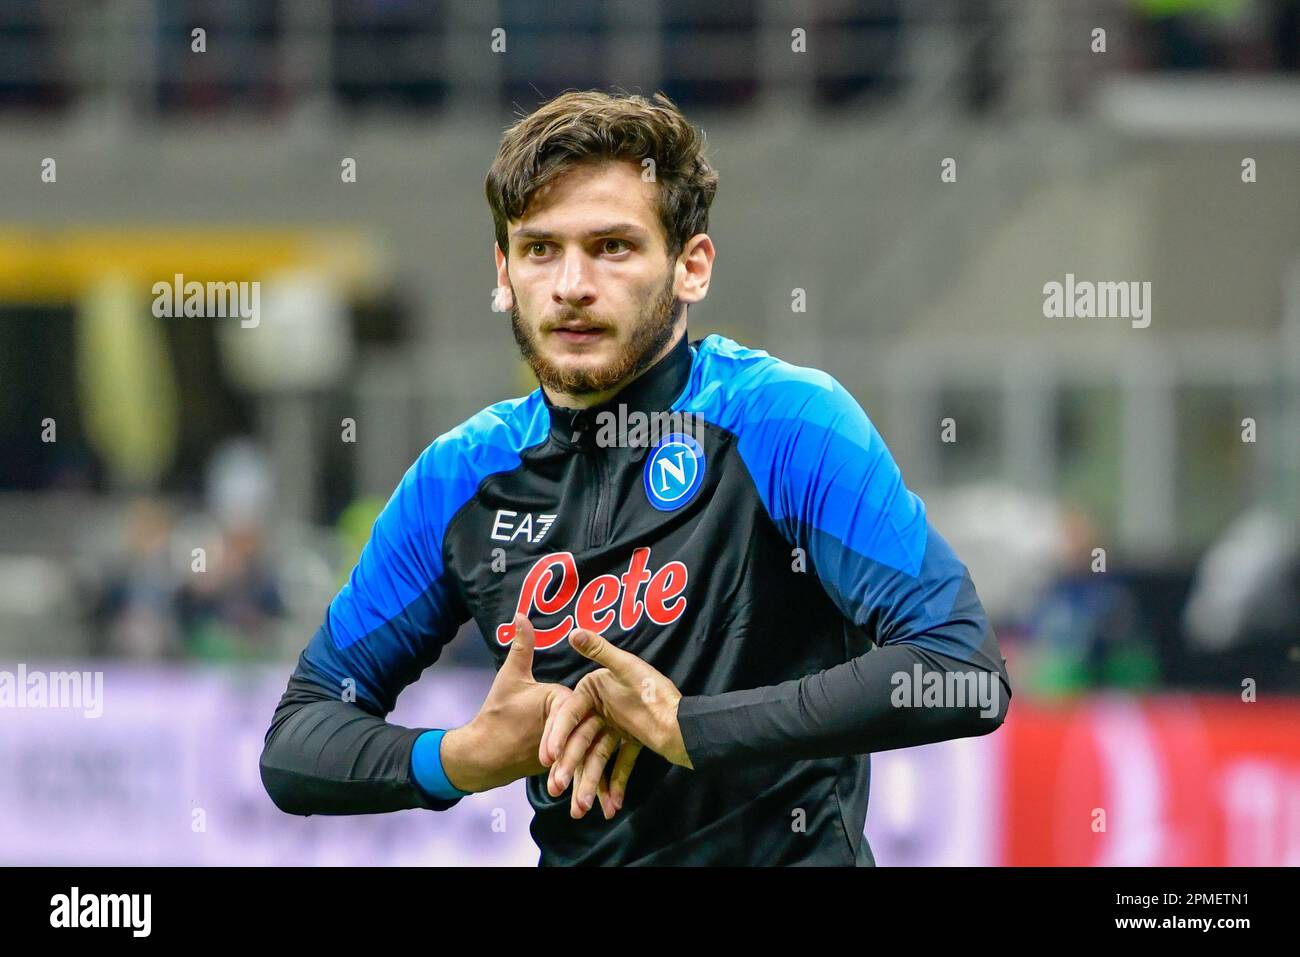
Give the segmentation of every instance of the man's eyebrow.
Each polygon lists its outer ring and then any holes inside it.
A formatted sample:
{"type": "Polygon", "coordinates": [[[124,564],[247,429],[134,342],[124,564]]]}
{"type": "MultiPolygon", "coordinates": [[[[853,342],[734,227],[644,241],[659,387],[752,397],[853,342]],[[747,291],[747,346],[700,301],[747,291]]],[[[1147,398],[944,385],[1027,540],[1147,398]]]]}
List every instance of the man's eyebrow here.
{"type": "MultiPolygon", "coordinates": [[[[643,237],[647,235],[646,229],[631,223],[616,223],[587,230],[583,235],[587,239],[614,234],[622,234],[643,237]]],[[[513,233],[513,238],[517,240],[527,240],[532,241],[557,239],[557,234],[549,231],[526,227],[522,227],[513,233]]]]}

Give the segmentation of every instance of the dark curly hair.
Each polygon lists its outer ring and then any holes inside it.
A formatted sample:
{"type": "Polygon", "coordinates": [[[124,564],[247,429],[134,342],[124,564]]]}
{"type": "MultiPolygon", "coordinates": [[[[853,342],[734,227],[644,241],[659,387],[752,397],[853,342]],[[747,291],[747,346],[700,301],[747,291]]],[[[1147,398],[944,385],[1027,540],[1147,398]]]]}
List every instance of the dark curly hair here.
{"type": "Polygon", "coordinates": [[[610,160],[653,161],[660,219],[667,238],[669,259],[676,258],[692,236],[707,231],[709,209],[717,190],[718,175],[703,156],[704,134],[689,124],[675,104],[665,95],[657,92],[649,101],[640,95],[594,91],[569,91],[553,98],[506,130],[484,186],[492,213],[497,244],[508,257],[508,221],[521,219],[534,193],[566,171],[581,164],[610,160]]]}

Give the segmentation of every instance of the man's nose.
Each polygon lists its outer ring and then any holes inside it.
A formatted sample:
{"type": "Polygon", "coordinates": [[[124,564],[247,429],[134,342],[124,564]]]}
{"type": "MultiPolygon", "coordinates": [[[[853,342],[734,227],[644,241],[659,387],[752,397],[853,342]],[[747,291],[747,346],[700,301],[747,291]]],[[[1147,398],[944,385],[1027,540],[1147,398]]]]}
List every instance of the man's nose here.
{"type": "Polygon", "coordinates": [[[595,293],[590,265],[581,251],[568,251],[563,257],[553,293],[553,298],[557,303],[580,304],[588,303],[594,299],[595,293]]]}

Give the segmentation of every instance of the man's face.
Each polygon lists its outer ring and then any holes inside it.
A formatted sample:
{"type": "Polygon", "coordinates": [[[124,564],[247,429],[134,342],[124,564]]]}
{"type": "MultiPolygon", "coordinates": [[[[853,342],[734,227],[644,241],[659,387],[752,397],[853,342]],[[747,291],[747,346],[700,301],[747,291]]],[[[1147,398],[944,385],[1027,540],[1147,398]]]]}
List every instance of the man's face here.
{"type": "Polygon", "coordinates": [[[519,348],[541,383],[552,392],[580,396],[606,392],[630,379],[657,360],[675,339],[683,302],[676,296],[677,268],[667,257],[666,239],[655,206],[655,184],[642,181],[635,163],[617,161],[583,165],[563,174],[534,196],[523,219],[509,224],[510,255],[507,263],[498,251],[498,276],[510,290],[512,327],[519,348]]]}

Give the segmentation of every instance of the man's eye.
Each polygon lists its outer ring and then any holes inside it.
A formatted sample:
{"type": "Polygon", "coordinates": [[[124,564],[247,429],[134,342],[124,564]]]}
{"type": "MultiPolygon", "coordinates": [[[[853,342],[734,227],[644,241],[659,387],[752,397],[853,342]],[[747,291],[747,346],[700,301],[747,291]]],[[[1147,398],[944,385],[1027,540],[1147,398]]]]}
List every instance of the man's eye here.
{"type": "Polygon", "coordinates": [[[606,239],[603,244],[605,252],[617,253],[623,251],[620,249],[614,249],[612,250],[608,247],[612,244],[619,246],[631,248],[626,241],[619,239],[606,239]]]}
{"type": "Polygon", "coordinates": [[[530,255],[535,252],[539,255],[544,255],[548,245],[544,242],[539,241],[528,244],[527,251],[530,255]]]}

